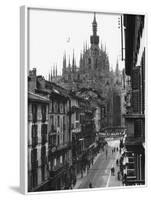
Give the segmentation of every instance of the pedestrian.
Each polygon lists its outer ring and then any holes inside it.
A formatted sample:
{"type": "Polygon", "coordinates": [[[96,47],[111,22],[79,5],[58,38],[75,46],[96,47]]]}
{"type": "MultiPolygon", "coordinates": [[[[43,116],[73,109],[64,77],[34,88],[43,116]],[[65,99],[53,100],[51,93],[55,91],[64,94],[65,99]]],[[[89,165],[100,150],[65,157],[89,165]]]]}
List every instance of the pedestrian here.
{"type": "Polygon", "coordinates": [[[118,146],[117,148],[117,153],[118,151],[118,146]]]}
{"type": "Polygon", "coordinates": [[[116,161],[116,165],[118,166],[118,158],[116,161]]]}
{"type": "Polygon", "coordinates": [[[123,176],[123,181],[122,179],[123,185],[125,185],[127,184],[127,175],[125,173],[123,176]]]}
{"type": "Polygon", "coordinates": [[[111,169],[111,176],[113,176],[113,166],[111,169]]]}
{"type": "Polygon", "coordinates": [[[90,181],[89,186],[89,188],[92,188],[92,183],[90,181]]]}
{"type": "Polygon", "coordinates": [[[113,166],[111,169],[111,175],[114,176],[115,170],[113,166]]]}
{"type": "Polygon", "coordinates": [[[115,170],[114,166],[113,169],[113,175],[114,177],[115,170]]]}
{"type": "Polygon", "coordinates": [[[108,152],[106,149],[106,159],[107,161],[108,152]]]}
{"type": "Polygon", "coordinates": [[[120,180],[120,171],[118,171],[117,176],[118,180],[120,180]]]}

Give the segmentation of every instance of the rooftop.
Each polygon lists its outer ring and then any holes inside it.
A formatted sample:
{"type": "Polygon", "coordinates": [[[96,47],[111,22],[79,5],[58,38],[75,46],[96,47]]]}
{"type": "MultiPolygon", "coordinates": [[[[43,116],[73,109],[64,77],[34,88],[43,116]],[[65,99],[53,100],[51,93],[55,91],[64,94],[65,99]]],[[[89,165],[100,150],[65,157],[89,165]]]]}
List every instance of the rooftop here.
{"type": "Polygon", "coordinates": [[[31,101],[36,101],[44,103],[49,103],[49,98],[45,97],[41,95],[30,92],[28,92],[28,100],[31,101]]]}

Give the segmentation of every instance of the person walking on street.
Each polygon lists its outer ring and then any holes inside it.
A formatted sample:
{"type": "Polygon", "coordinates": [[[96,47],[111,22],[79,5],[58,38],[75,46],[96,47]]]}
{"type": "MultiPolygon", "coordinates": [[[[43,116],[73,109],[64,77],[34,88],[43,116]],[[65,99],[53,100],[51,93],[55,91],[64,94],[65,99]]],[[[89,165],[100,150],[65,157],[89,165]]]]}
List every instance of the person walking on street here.
{"type": "Polygon", "coordinates": [[[120,171],[118,171],[117,175],[117,179],[120,180],[120,171]]]}
{"type": "Polygon", "coordinates": [[[107,148],[106,151],[106,159],[107,161],[108,152],[107,148]]]}
{"type": "Polygon", "coordinates": [[[113,169],[113,175],[114,177],[115,170],[114,166],[113,169]]]}
{"type": "Polygon", "coordinates": [[[89,188],[92,188],[92,183],[90,181],[89,186],[89,188]]]}
{"type": "Polygon", "coordinates": [[[116,161],[116,165],[118,166],[118,158],[116,161]]]}

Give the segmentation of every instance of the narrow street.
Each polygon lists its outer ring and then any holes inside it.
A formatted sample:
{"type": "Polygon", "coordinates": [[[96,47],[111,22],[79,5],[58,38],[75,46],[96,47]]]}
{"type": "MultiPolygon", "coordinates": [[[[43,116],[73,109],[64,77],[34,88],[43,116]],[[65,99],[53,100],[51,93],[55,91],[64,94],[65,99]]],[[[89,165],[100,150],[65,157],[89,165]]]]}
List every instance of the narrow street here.
{"type": "Polygon", "coordinates": [[[117,138],[116,140],[112,140],[108,141],[108,144],[104,150],[104,152],[100,152],[94,164],[89,170],[87,174],[82,179],[77,182],[75,189],[78,188],[80,189],[85,188],[89,188],[90,181],[91,183],[93,188],[107,187],[122,186],[122,182],[117,179],[117,173],[119,169],[119,166],[116,166],[116,161],[120,156],[120,155],[119,151],[115,150],[116,151],[112,153],[112,150],[115,148],[119,147],[119,141],[117,138]],[[111,174],[111,168],[114,167],[115,169],[115,174],[113,177],[111,174]],[[107,157],[106,155],[107,153],[107,157]]]}

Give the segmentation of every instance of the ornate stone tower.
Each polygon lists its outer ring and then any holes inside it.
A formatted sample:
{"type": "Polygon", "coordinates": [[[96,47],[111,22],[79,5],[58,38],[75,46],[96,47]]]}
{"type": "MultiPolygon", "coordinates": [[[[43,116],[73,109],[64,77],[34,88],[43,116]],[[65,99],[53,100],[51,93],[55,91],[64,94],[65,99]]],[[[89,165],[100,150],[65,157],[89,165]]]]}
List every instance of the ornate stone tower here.
{"type": "Polygon", "coordinates": [[[94,12],[94,17],[93,21],[92,26],[93,35],[90,36],[90,40],[91,46],[98,46],[99,42],[99,36],[97,36],[97,25],[95,13],[94,12]]]}

